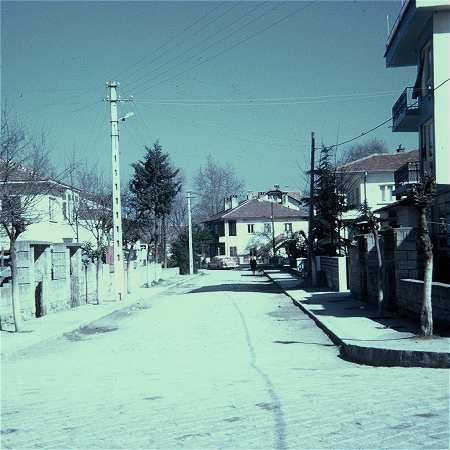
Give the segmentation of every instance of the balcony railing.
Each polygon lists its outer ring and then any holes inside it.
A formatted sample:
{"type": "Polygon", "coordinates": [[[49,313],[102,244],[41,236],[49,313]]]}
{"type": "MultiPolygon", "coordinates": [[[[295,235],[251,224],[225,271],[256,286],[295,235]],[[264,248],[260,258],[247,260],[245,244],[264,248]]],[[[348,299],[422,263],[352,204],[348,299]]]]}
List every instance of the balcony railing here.
{"type": "Polygon", "coordinates": [[[420,182],[420,165],[419,161],[415,161],[411,162],[406,163],[394,172],[395,194],[398,201],[402,195],[407,195],[408,191],[410,190],[411,186],[420,182]]]}
{"type": "Polygon", "coordinates": [[[414,87],[407,87],[402,93],[394,105],[392,109],[393,127],[393,131],[401,131],[405,132],[410,131],[418,131],[419,115],[419,100],[414,98],[413,99],[414,91],[414,87]]]}

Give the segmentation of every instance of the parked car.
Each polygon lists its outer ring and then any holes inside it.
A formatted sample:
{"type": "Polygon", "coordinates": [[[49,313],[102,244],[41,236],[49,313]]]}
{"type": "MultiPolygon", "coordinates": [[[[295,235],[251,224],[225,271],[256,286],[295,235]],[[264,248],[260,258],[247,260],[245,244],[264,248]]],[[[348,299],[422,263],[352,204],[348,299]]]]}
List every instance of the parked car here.
{"type": "Polygon", "coordinates": [[[207,267],[209,269],[233,269],[239,267],[239,259],[236,257],[231,257],[217,256],[212,258],[207,267]]]}

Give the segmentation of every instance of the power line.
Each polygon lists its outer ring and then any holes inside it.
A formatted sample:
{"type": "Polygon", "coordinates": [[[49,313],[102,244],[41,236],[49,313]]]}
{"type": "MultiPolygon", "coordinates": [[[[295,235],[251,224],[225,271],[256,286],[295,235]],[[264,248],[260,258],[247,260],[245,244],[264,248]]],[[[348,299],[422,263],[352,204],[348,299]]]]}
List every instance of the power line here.
{"type": "MultiPolygon", "coordinates": [[[[203,38],[202,42],[206,42],[207,45],[198,52],[193,55],[186,57],[179,61],[174,65],[149,79],[147,77],[149,74],[147,74],[135,81],[139,87],[143,80],[147,83],[157,79],[161,76],[170,72],[186,62],[190,62],[212,47],[216,46],[231,36],[245,28],[265,15],[279,7],[281,3],[278,3],[268,11],[267,10],[255,18],[247,22],[240,27],[232,31],[225,36],[217,40],[210,43],[212,39],[223,31],[228,30],[243,19],[254,12],[256,10],[261,8],[261,4],[258,4],[249,11],[246,12],[238,18],[232,24],[227,24],[218,30],[203,38]]],[[[196,44],[176,55],[150,72],[150,74],[158,71],[160,69],[169,63],[177,60],[180,56],[185,55],[198,47],[198,45],[196,44]]],[[[240,3],[235,3],[232,7],[224,12],[227,13],[240,3]]],[[[269,2],[265,1],[262,5],[264,5],[269,2]]]]}
{"type": "MultiPolygon", "coordinates": [[[[372,128],[366,131],[363,131],[361,134],[342,142],[333,145],[327,148],[330,148],[328,149],[336,148],[339,146],[352,142],[372,132],[381,127],[392,120],[393,116],[391,115],[390,117],[372,128]]],[[[437,86],[431,90],[425,88],[426,91],[430,91],[434,93],[437,90],[450,80],[450,78],[448,78],[442,82],[437,86]]],[[[409,106],[410,107],[416,106],[419,102],[419,100],[418,100],[409,106]]],[[[421,89],[424,90],[421,88],[417,88],[417,90],[421,89]]]]}
{"type": "Polygon", "coordinates": [[[210,99],[202,100],[179,100],[171,99],[167,100],[161,99],[149,100],[151,99],[135,100],[136,103],[159,105],[192,106],[260,106],[301,104],[327,103],[333,100],[337,101],[376,98],[386,96],[391,96],[395,91],[387,91],[387,92],[352,94],[340,94],[324,96],[292,97],[270,98],[260,98],[240,100],[236,99],[220,99],[214,100],[210,99]]]}
{"type": "MultiPolygon", "coordinates": [[[[162,44],[150,53],[145,55],[137,61],[120,73],[120,77],[123,77],[129,70],[135,68],[129,76],[132,77],[142,69],[136,68],[140,65],[147,59],[158,53],[161,50],[173,42],[179,40],[180,36],[194,27],[199,23],[205,18],[221,7],[225,2],[221,2],[213,8],[198,18],[193,22],[187,26],[179,33],[177,33],[162,44]]],[[[147,64],[150,64],[159,59],[164,53],[161,53],[160,56],[155,57],[147,64]]]]}
{"type": "Polygon", "coordinates": [[[208,62],[245,43],[256,36],[272,28],[282,22],[288,19],[301,11],[307,8],[319,0],[312,0],[307,4],[282,17],[276,21],[261,29],[249,35],[243,39],[215,54],[210,57],[205,59],[190,67],[176,74],[156,83],[144,90],[144,92],[157,85],[164,83],[180,76],[198,67],[199,66],[208,62]]]}

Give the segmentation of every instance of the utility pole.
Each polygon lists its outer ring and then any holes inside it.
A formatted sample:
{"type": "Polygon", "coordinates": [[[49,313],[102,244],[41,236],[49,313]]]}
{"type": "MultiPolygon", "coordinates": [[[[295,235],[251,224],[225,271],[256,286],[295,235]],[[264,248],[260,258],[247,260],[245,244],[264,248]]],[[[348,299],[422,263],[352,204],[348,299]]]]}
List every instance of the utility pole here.
{"type": "Polygon", "coordinates": [[[125,295],[124,288],[124,262],[122,246],[121,192],[120,187],[120,160],[119,143],[118,110],[118,102],[123,101],[133,101],[130,99],[120,99],[118,95],[118,90],[119,82],[110,81],[105,84],[110,90],[110,94],[106,100],[110,102],[111,118],[111,144],[112,166],[112,181],[113,203],[113,245],[114,255],[113,259],[116,299],[120,301],[124,299],[125,295]]]}
{"type": "Polygon", "coordinates": [[[192,229],[191,208],[191,192],[188,192],[187,198],[188,202],[188,234],[189,256],[189,274],[192,275],[194,274],[193,255],[192,234],[192,229]]]}
{"type": "Polygon", "coordinates": [[[313,235],[314,207],[314,185],[315,177],[314,179],[315,163],[315,135],[313,131],[311,134],[311,163],[310,170],[310,194],[309,215],[308,234],[309,264],[309,268],[310,280],[313,286],[317,285],[316,284],[316,274],[314,256],[313,235]]]}

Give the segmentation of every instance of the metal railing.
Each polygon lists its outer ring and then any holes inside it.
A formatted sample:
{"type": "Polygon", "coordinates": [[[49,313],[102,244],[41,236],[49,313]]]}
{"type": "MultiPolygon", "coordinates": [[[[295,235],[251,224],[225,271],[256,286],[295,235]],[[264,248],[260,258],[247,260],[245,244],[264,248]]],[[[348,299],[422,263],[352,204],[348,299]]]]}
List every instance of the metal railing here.
{"type": "Polygon", "coordinates": [[[399,185],[409,183],[418,183],[420,180],[420,166],[419,161],[414,161],[406,163],[394,172],[394,180],[396,187],[399,185]]]}
{"type": "Polygon", "coordinates": [[[402,93],[394,105],[392,109],[393,126],[395,127],[400,121],[406,113],[412,111],[417,112],[419,109],[419,100],[413,98],[414,92],[414,87],[407,87],[402,93]]]}

